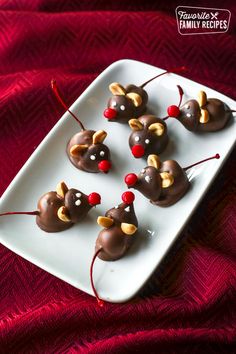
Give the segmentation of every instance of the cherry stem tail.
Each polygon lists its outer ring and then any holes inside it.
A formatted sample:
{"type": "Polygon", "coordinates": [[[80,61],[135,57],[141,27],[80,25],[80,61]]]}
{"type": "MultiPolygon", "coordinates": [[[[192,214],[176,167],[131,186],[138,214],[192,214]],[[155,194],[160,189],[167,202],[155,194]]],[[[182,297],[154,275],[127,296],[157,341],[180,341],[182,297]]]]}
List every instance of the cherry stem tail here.
{"type": "Polygon", "coordinates": [[[56,80],[52,79],[51,82],[51,86],[54,93],[57,99],[61,104],[71,115],[77,122],[80,126],[82,131],[83,130],[84,132],[85,128],[84,125],[82,123],[69,108],[66,104],[62,97],[62,96],[59,91],[57,85],[56,80]]]}
{"type": "Polygon", "coordinates": [[[179,108],[182,102],[182,100],[184,92],[181,86],[179,85],[177,85],[177,86],[179,93],[179,97],[180,95],[178,107],[179,108]]]}
{"type": "Polygon", "coordinates": [[[213,156],[202,160],[198,162],[188,166],[182,169],[186,171],[187,170],[195,166],[205,162],[212,159],[219,159],[220,157],[220,156],[217,152],[217,154],[213,156]]]}
{"type": "Polygon", "coordinates": [[[183,67],[174,68],[170,70],[168,70],[150,79],[144,83],[139,87],[143,88],[144,87],[150,82],[157,78],[169,73],[179,73],[187,71],[187,68],[185,66],[181,66],[183,67]]]}
{"type": "Polygon", "coordinates": [[[100,298],[98,294],[94,285],[93,276],[93,271],[94,263],[98,255],[102,250],[102,248],[101,248],[97,250],[94,255],[91,263],[90,270],[90,280],[93,292],[96,298],[98,304],[101,308],[104,304],[104,301],[100,299],[100,298]]]}
{"type": "Polygon", "coordinates": [[[9,212],[1,213],[0,216],[13,215],[39,215],[39,211],[33,211],[31,212],[9,212]]]}
{"type": "MultiPolygon", "coordinates": [[[[179,93],[179,97],[180,95],[179,100],[178,108],[179,108],[182,102],[182,97],[183,99],[184,92],[181,86],[179,85],[177,85],[177,86],[179,93]]],[[[167,116],[161,119],[166,120],[170,117],[170,116],[169,115],[167,116]]]]}

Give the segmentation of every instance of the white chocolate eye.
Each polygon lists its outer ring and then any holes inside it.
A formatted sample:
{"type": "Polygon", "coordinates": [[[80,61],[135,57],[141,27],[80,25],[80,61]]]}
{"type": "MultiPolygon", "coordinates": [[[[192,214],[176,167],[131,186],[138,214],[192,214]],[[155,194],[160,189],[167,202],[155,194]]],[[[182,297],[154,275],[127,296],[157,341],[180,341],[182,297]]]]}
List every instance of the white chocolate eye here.
{"type": "Polygon", "coordinates": [[[81,205],[81,199],[80,201],[79,199],[75,201],[75,205],[77,206],[81,205]]]}
{"type": "Polygon", "coordinates": [[[118,209],[120,207],[117,205],[113,208],[118,209]]]}
{"type": "Polygon", "coordinates": [[[187,113],[186,115],[189,119],[192,115],[191,113],[187,113]]]}
{"type": "Polygon", "coordinates": [[[76,193],[76,197],[80,198],[82,194],[80,193],[76,193]]]}
{"type": "Polygon", "coordinates": [[[145,169],[142,169],[141,172],[141,174],[144,174],[145,173],[145,169]]]}
{"type": "Polygon", "coordinates": [[[185,105],[185,108],[188,109],[190,108],[190,105],[186,104],[188,105],[185,105]]]}
{"type": "Polygon", "coordinates": [[[96,158],[96,156],[94,155],[90,155],[90,159],[93,160],[97,159],[96,158]]]}
{"type": "Polygon", "coordinates": [[[139,136],[135,136],[134,140],[137,142],[140,141],[140,137],[139,136]]]}
{"type": "Polygon", "coordinates": [[[147,175],[146,177],[145,175],[145,181],[148,183],[150,183],[152,179],[152,177],[151,177],[147,175]]]}
{"type": "Polygon", "coordinates": [[[104,151],[100,151],[100,155],[102,158],[105,154],[105,152],[104,151]]]}
{"type": "Polygon", "coordinates": [[[149,139],[145,139],[145,143],[148,144],[150,143],[150,140],[149,139]]]}
{"type": "Polygon", "coordinates": [[[112,102],[112,107],[116,107],[117,105],[117,103],[116,102],[112,102]]]}
{"type": "Polygon", "coordinates": [[[125,110],[125,106],[123,105],[121,105],[120,108],[120,110],[124,111],[125,110]]]}
{"type": "Polygon", "coordinates": [[[124,209],[126,212],[130,212],[130,206],[129,206],[124,209]]]}

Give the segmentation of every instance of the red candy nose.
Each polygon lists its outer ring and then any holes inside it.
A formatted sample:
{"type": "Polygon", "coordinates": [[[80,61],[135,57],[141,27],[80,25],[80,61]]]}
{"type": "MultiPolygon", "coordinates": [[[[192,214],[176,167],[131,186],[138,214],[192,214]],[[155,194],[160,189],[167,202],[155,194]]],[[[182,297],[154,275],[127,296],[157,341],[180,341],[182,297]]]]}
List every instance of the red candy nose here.
{"type": "Polygon", "coordinates": [[[92,206],[94,206],[101,203],[101,197],[98,193],[94,192],[90,194],[89,193],[88,200],[89,204],[92,206]]]}
{"type": "Polygon", "coordinates": [[[115,109],[111,108],[108,108],[104,110],[104,117],[108,119],[114,119],[116,116],[117,115],[117,111],[115,109]]]}
{"type": "Polygon", "coordinates": [[[135,198],[135,197],[134,193],[133,193],[129,191],[125,192],[122,195],[122,201],[126,204],[132,204],[135,198]]]}
{"type": "Polygon", "coordinates": [[[139,145],[134,145],[131,150],[133,155],[135,158],[139,158],[143,156],[145,151],[143,146],[138,144],[139,145]]]}
{"type": "Polygon", "coordinates": [[[99,170],[105,173],[108,173],[109,169],[110,171],[111,166],[111,162],[107,160],[103,160],[99,162],[98,165],[99,170]]]}
{"type": "Polygon", "coordinates": [[[126,175],[124,180],[128,187],[135,185],[135,182],[136,184],[138,178],[136,174],[132,173],[126,175]]]}
{"type": "Polygon", "coordinates": [[[180,110],[176,105],[172,105],[168,107],[167,110],[168,116],[177,118],[180,114],[180,110]]]}

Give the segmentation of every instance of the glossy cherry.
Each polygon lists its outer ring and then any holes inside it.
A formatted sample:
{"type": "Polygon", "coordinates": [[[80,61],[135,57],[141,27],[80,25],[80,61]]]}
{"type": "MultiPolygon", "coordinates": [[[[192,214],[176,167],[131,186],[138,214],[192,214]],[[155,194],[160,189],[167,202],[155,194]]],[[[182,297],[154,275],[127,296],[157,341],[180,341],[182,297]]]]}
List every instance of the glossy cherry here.
{"type": "Polygon", "coordinates": [[[172,105],[168,107],[167,110],[168,116],[177,118],[179,116],[180,112],[180,111],[179,107],[175,105],[172,105]]]}
{"type": "Polygon", "coordinates": [[[138,178],[136,174],[132,173],[126,175],[124,180],[128,187],[129,187],[135,184],[136,183],[138,178]]]}
{"type": "Polygon", "coordinates": [[[108,108],[104,110],[104,117],[108,119],[114,119],[116,117],[117,113],[117,112],[116,110],[111,108],[108,108]]]}
{"type": "Polygon", "coordinates": [[[136,145],[134,145],[131,150],[132,153],[135,158],[139,158],[143,156],[145,151],[144,147],[142,145],[138,144],[136,145]]]}
{"type": "Polygon", "coordinates": [[[135,196],[133,192],[127,191],[123,193],[122,196],[122,201],[126,204],[132,204],[135,198],[135,196]]]}
{"type": "Polygon", "coordinates": [[[90,195],[89,193],[88,200],[89,204],[93,206],[97,205],[101,203],[101,197],[98,193],[94,192],[93,191],[90,195]]]}
{"type": "Polygon", "coordinates": [[[110,161],[106,160],[103,160],[99,162],[98,165],[99,170],[105,173],[106,173],[111,169],[111,165],[112,166],[110,161]]]}

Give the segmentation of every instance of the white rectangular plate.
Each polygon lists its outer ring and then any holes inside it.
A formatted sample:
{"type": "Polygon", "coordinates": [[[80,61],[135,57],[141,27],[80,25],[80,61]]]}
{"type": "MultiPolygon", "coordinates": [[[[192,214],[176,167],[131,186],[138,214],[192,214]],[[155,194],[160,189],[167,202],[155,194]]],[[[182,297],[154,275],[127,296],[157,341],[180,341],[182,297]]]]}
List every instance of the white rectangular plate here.
{"type": "MultiPolygon", "coordinates": [[[[140,62],[129,60],[121,60],[108,67],[87,89],[70,108],[81,118],[87,129],[104,129],[109,133],[105,143],[111,148],[114,167],[109,174],[90,174],[77,170],[67,159],[65,148],[68,141],[79,129],[77,123],[66,112],[32,155],[5,192],[1,199],[0,211],[35,210],[39,197],[46,192],[55,189],[58,182],[63,180],[71,187],[80,189],[86,193],[97,191],[102,195],[102,204],[92,210],[87,219],[64,232],[48,234],[36,227],[35,216],[12,216],[2,217],[0,221],[0,241],[7,247],[38,266],[87,293],[92,294],[89,277],[89,269],[94,250],[95,241],[100,230],[96,222],[97,215],[104,215],[107,210],[121,202],[121,193],[127,189],[122,178],[129,172],[139,172],[146,165],[144,160],[136,160],[132,157],[128,145],[130,126],[107,122],[103,116],[103,111],[110,96],[108,85],[115,81],[125,85],[129,83],[140,84],[164,70],[140,62]]],[[[106,262],[96,259],[94,274],[95,284],[100,297],[111,302],[124,302],[131,298],[143,285],[158,265],[186,223],[229,154],[235,142],[236,125],[234,120],[223,130],[215,133],[195,134],[189,132],[179,123],[173,119],[167,120],[170,142],[166,151],[161,155],[161,159],[176,159],[183,167],[218,152],[221,156],[221,160],[212,160],[189,171],[192,187],[182,200],[173,206],[164,209],[151,205],[140,193],[136,192],[135,207],[140,226],[137,238],[129,252],[120,260],[113,262],[106,262]]],[[[183,102],[190,98],[196,98],[199,90],[205,90],[209,97],[216,97],[226,102],[228,106],[235,109],[235,102],[223,95],[199,84],[173,74],[168,74],[150,83],[146,88],[149,95],[149,110],[160,117],[165,116],[167,107],[171,104],[176,104],[179,99],[176,84],[181,84],[185,93],[183,102]]]]}

